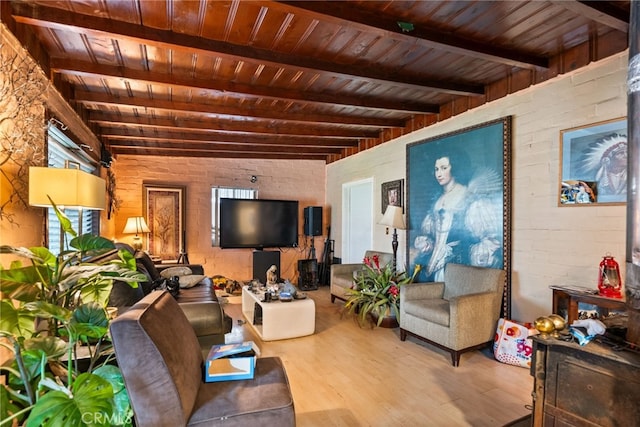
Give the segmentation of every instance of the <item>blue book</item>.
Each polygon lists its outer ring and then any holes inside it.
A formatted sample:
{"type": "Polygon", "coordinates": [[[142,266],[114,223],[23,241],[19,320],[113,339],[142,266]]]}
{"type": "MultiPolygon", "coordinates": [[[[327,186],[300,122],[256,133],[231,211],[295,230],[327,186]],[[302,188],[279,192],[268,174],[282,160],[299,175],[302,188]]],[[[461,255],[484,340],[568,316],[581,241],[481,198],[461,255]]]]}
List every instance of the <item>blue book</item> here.
{"type": "Polygon", "coordinates": [[[212,346],[204,365],[204,378],[205,382],[212,382],[249,379],[254,378],[254,374],[256,359],[259,354],[259,349],[253,341],[247,341],[242,343],[217,345],[212,346]]]}

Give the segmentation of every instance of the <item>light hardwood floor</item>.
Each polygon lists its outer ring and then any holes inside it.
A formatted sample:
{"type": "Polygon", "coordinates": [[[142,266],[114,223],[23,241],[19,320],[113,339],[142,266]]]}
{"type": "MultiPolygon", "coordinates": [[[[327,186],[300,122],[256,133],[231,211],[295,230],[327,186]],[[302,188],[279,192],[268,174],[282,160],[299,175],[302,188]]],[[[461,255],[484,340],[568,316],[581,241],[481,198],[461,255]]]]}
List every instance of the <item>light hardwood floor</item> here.
{"type": "Polygon", "coordinates": [[[316,330],[313,336],[277,341],[263,342],[252,333],[251,328],[238,322],[243,320],[238,298],[231,298],[224,310],[234,319],[233,342],[239,339],[254,340],[259,346],[263,356],[279,356],[283,360],[293,393],[297,423],[299,427],[318,426],[500,426],[529,413],[533,381],[528,369],[503,364],[494,360],[491,351],[473,352],[462,355],[459,368],[452,367],[448,353],[411,338],[404,342],[399,340],[399,329],[361,328],[352,317],[342,314],[343,303],[330,304],[329,287],[321,287],[316,291],[306,292],[316,303],[316,330]]]}

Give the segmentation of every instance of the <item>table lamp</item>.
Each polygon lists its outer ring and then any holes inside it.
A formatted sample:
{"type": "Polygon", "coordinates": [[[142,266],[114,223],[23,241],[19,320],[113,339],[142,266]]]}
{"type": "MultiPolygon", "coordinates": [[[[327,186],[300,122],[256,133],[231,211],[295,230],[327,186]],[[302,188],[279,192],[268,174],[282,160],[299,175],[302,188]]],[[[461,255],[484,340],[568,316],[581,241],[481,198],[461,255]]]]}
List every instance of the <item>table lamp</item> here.
{"type": "Polygon", "coordinates": [[[405,223],[403,217],[402,207],[390,205],[388,205],[381,221],[380,220],[380,224],[390,227],[393,227],[392,248],[393,250],[393,263],[392,265],[394,273],[396,271],[397,259],[397,252],[398,244],[397,233],[397,229],[405,229],[405,223]]]}
{"type": "Polygon", "coordinates": [[[151,232],[143,216],[138,216],[134,217],[128,217],[125,227],[123,231],[124,234],[135,234],[133,241],[133,248],[137,250],[142,250],[142,240],[139,234],[142,233],[149,233],[151,232]]]}

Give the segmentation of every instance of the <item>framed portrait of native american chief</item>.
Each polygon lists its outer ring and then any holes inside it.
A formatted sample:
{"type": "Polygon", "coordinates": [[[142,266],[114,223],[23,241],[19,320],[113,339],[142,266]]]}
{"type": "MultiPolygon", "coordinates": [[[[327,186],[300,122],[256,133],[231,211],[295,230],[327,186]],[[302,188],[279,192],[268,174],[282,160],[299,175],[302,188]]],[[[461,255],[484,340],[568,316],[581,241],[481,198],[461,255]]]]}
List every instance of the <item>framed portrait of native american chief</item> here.
{"type": "Polygon", "coordinates": [[[560,176],[558,206],[583,206],[607,204],[619,205],[627,202],[627,120],[623,118],[616,119],[560,131],[560,176]]]}
{"type": "Polygon", "coordinates": [[[505,294],[503,304],[503,316],[510,316],[511,306],[511,148],[511,117],[509,116],[410,144],[406,147],[407,163],[407,193],[406,197],[407,239],[407,264],[412,272],[418,263],[421,267],[415,282],[443,281],[446,264],[452,263],[504,269],[506,273],[505,294]]]}

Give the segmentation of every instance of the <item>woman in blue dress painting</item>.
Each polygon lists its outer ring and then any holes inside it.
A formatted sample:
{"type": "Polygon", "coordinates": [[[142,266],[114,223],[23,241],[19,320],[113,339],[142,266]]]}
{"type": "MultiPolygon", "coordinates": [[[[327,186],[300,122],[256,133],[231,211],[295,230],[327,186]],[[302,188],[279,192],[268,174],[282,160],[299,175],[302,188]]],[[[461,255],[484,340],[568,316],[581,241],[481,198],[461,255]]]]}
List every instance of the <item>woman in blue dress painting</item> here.
{"type": "Polygon", "coordinates": [[[421,224],[420,233],[414,241],[414,248],[418,251],[413,263],[422,265],[424,275],[419,280],[432,281],[444,281],[444,266],[449,262],[490,267],[502,266],[502,204],[501,195],[502,185],[501,178],[495,171],[485,168],[475,171],[470,181],[466,178],[472,172],[464,154],[443,151],[434,162],[434,176],[442,190],[436,198],[421,224]]]}

